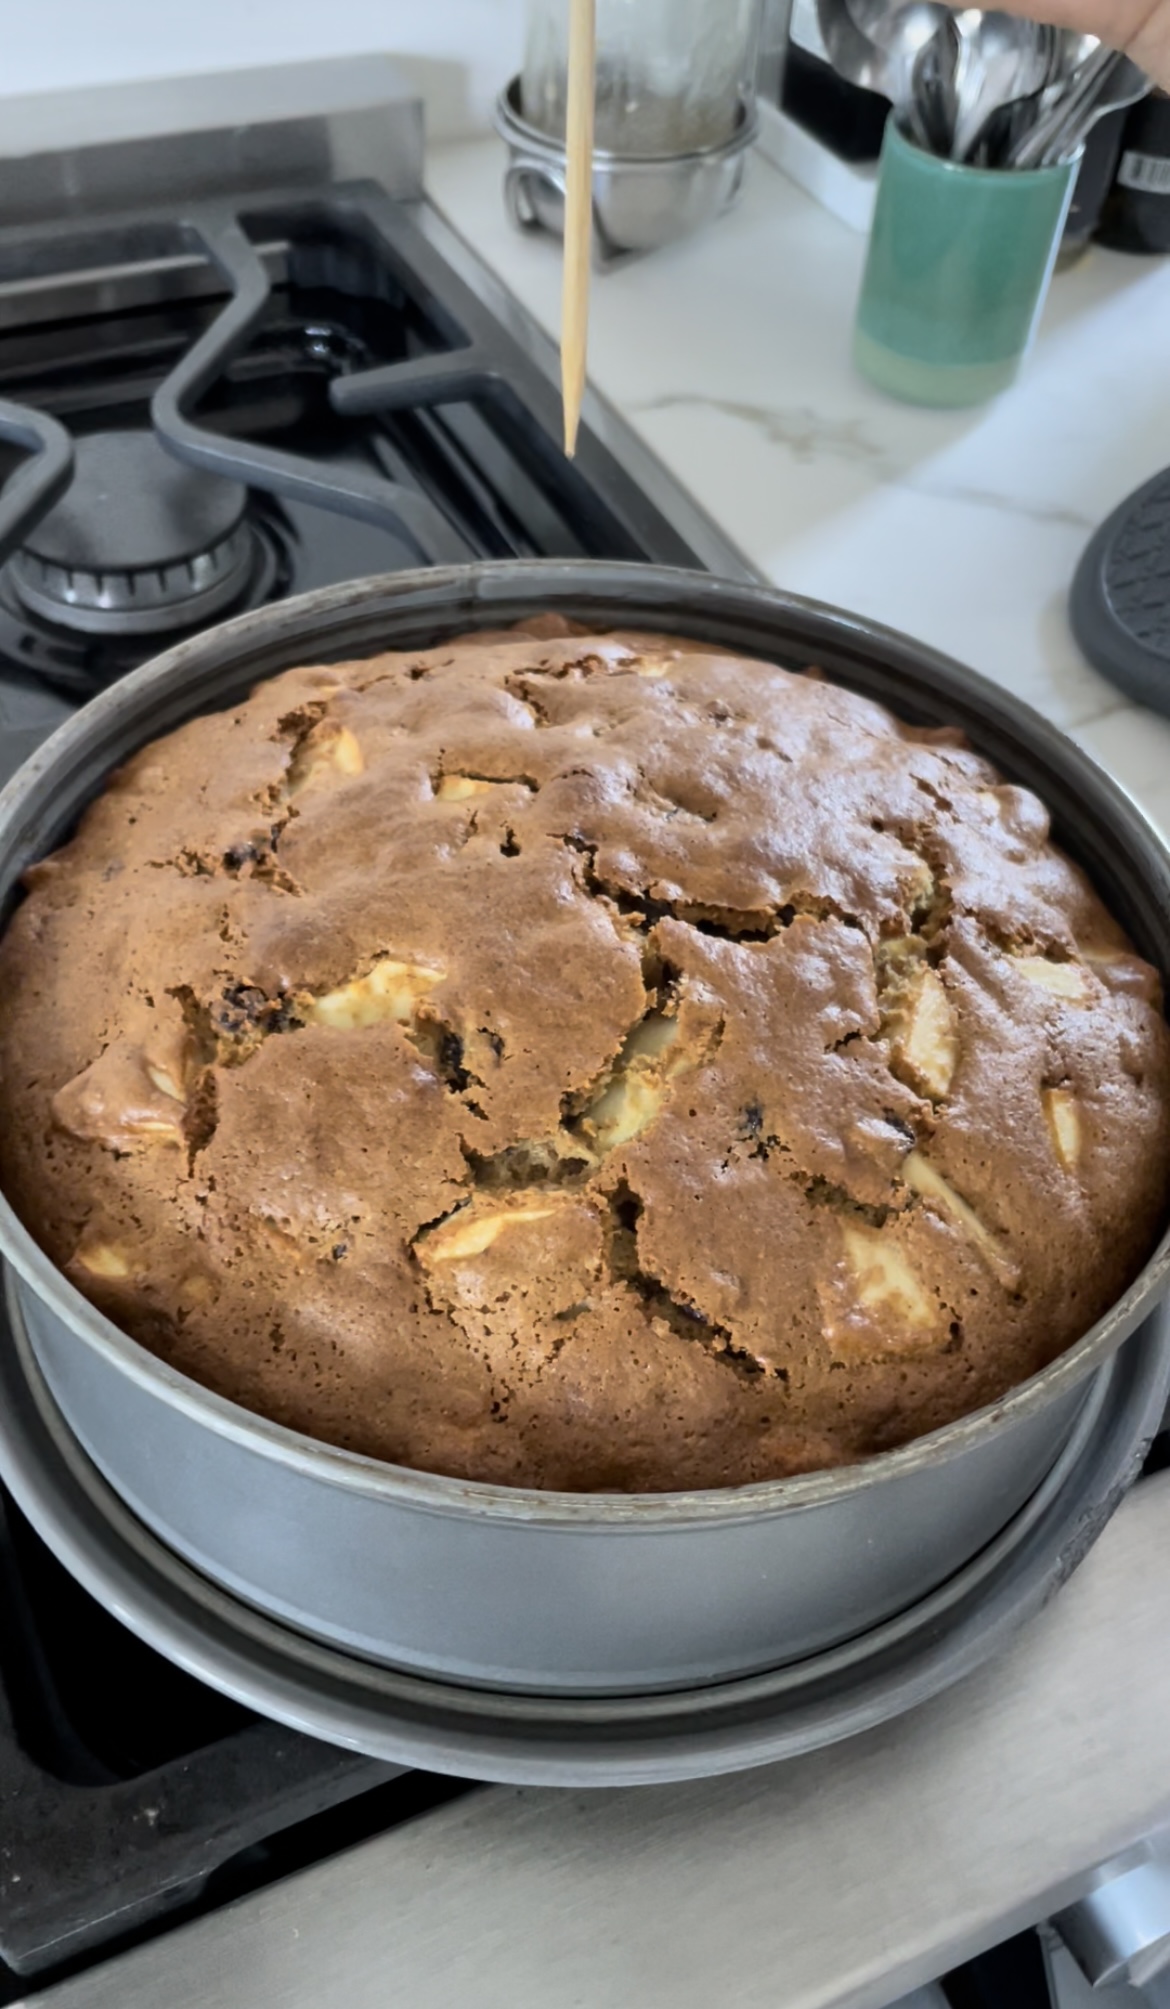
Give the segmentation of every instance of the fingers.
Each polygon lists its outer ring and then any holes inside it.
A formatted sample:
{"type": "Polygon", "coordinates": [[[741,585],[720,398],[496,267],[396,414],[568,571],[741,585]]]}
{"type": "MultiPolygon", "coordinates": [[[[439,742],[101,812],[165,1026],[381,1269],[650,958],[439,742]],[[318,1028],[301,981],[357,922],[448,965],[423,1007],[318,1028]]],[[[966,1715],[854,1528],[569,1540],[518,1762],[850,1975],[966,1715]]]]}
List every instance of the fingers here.
{"type": "MultiPolygon", "coordinates": [[[[1170,91],[1170,0],[996,0],[996,4],[1012,14],[1026,15],[1058,27],[1097,35],[1111,46],[1125,50],[1160,87],[1170,91]]],[[[961,5],[963,0],[950,0],[950,4],[961,5]]]]}

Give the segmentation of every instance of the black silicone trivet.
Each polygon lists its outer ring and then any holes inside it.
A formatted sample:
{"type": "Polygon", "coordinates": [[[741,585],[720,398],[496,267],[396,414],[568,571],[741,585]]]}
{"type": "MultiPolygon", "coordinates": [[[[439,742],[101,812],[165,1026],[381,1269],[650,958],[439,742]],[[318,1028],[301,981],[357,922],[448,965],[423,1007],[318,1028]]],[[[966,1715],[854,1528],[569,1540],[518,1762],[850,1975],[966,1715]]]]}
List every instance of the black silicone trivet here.
{"type": "Polygon", "coordinates": [[[1093,666],[1134,699],[1170,715],[1170,469],[1166,469],[1125,500],[1093,536],[1077,568],[1070,596],[1070,616],[1075,638],[1093,666]]]}

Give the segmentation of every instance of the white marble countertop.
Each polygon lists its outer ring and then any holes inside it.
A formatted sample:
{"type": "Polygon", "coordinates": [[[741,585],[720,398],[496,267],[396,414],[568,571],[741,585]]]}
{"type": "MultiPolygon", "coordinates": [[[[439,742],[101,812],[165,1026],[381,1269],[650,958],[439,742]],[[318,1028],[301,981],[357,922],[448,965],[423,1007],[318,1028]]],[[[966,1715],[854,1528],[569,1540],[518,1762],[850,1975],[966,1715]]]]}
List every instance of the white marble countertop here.
{"type": "MultiPolygon", "coordinates": [[[[699,237],[598,277],[593,292],[589,371],[595,384],[756,565],[779,585],[849,607],[919,636],[1002,682],[1073,734],[1170,833],[1170,722],[1132,704],[1085,663],[1069,630],[1065,608],[1071,573],[1091,532],[1127,493],[1170,462],[1170,260],[1141,260],[1097,249],[1054,282],[1037,345],[1017,386],[988,408],[947,414],[895,404],[855,375],[848,349],[865,245],[760,157],[754,160],[741,206],[699,237]]],[[[433,201],[551,333],[559,316],[560,251],[551,240],[523,237],[507,219],[502,201],[503,145],[489,138],[432,150],[427,181],[433,201]]]]}

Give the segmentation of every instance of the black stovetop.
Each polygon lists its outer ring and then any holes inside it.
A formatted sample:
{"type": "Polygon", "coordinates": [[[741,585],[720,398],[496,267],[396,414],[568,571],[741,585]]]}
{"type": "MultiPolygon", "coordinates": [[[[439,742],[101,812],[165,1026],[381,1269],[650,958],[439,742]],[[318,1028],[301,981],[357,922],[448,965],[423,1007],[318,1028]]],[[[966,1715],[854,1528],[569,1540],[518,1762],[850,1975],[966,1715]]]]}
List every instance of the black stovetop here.
{"type": "Polygon", "coordinates": [[[560,401],[554,386],[444,260],[410,212],[364,183],[310,197],[251,196],[240,215],[221,204],[175,217],[148,212],[91,226],[0,233],[0,488],[0,680],[37,681],[81,698],[194,629],[287,594],[405,566],[511,556],[600,557],[696,565],[695,554],[588,428],[573,463],[560,452],[560,401]],[[28,523],[23,491],[38,467],[73,452],[72,482],[43,523],[28,523]],[[17,415],[53,433],[33,461],[17,415]],[[58,310],[54,321],[37,320],[43,301],[58,310]]]}
{"type": "MultiPolygon", "coordinates": [[[[441,559],[586,555],[697,564],[694,554],[588,428],[572,465],[559,451],[559,401],[553,386],[444,260],[411,214],[366,185],[305,196],[249,196],[245,214],[226,208],[0,234],[0,441],[0,618],[0,784],[83,698],[205,622],[206,598],[184,622],[184,593],[219,595],[212,619],[313,587],[441,559]],[[16,523],[36,462],[26,457],[30,426],[73,472],[49,515],[16,523]]],[[[0,1490],[0,2005],[194,1909],[204,1909],[469,1788],[342,1752],[250,1716],[145,1648],[75,1584],[0,1490]]]]}
{"type": "Polygon", "coordinates": [[[143,1936],[230,1900],[472,1789],[459,1781],[406,1771],[329,1746],[267,1722],[207,1688],[141,1643],[70,1577],[0,1488],[0,2004],[11,2003],[143,1936]]]}

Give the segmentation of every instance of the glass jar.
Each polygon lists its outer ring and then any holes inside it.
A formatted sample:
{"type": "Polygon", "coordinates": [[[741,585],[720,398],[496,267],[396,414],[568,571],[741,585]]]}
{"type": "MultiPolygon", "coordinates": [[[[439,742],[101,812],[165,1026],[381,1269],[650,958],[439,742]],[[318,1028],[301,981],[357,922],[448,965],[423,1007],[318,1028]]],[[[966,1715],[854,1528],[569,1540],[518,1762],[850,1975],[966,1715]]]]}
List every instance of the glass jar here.
{"type": "MultiPolygon", "coordinates": [[[[763,0],[596,0],[596,83],[595,148],[629,157],[662,157],[723,145],[736,134],[741,104],[752,99],[763,0]]],[[[522,115],[528,123],[553,138],[564,140],[570,0],[528,0],[527,28],[521,90],[522,115]]]]}

